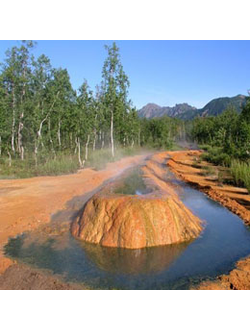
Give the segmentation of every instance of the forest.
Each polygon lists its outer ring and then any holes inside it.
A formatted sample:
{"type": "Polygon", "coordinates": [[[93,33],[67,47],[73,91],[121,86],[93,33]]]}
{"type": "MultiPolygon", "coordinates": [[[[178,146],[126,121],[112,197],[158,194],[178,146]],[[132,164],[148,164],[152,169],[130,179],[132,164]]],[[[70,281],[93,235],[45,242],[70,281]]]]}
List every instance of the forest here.
{"type": "Polygon", "coordinates": [[[236,183],[250,188],[249,162],[250,154],[250,99],[248,98],[240,114],[231,106],[219,116],[201,117],[186,121],[166,116],[159,118],[147,119],[138,117],[137,110],[129,98],[130,81],[124,70],[121,60],[119,49],[115,43],[105,47],[106,56],[101,73],[102,79],[93,91],[85,78],[77,91],[72,86],[67,68],[53,68],[49,58],[43,54],[36,58],[33,53],[37,43],[30,41],[23,41],[17,45],[6,51],[5,60],[1,63],[0,82],[0,178],[28,177],[39,175],[54,175],[74,172],[81,168],[91,166],[97,169],[103,168],[107,162],[117,160],[124,156],[139,153],[145,150],[158,149],[172,149],[181,140],[189,139],[196,142],[205,152],[202,158],[217,165],[223,165],[229,167],[236,183]]]}
{"type": "Polygon", "coordinates": [[[49,58],[44,54],[35,59],[33,52],[36,45],[33,41],[24,41],[18,45],[6,51],[6,59],[1,63],[0,82],[0,177],[27,177],[37,175],[44,175],[70,173],[86,166],[102,167],[105,162],[115,160],[120,157],[138,152],[142,148],[170,148],[183,125],[179,120],[167,118],[148,121],[138,119],[137,110],[128,96],[130,84],[129,78],[124,71],[117,45],[105,46],[106,54],[106,59],[103,64],[102,79],[93,92],[85,79],[77,91],[73,89],[67,69],[63,68],[53,68],[49,58]]]}

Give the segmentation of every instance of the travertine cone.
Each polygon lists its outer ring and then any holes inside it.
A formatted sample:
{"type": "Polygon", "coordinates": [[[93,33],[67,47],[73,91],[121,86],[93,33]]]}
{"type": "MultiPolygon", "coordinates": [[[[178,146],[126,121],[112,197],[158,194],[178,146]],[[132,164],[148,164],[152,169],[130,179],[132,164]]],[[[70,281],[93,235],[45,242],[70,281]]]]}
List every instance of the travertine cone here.
{"type": "Polygon", "coordinates": [[[81,217],[80,217],[73,222],[71,229],[73,236],[85,241],[110,247],[117,247],[133,249],[178,243],[187,241],[198,236],[202,229],[201,220],[192,214],[176,196],[160,197],[150,197],[126,195],[118,195],[104,196],[101,194],[95,194],[88,202],[81,217]]]}

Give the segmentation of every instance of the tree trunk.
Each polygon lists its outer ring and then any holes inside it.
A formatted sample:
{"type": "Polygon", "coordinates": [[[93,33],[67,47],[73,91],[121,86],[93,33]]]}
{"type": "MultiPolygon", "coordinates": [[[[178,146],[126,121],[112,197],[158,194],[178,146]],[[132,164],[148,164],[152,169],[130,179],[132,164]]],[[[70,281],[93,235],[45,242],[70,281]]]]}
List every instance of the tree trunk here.
{"type": "Polygon", "coordinates": [[[93,151],[95,151],[96,143],[96,139],[97,133],[96,126],[97,114],[95,115],[94,124],[94,132],[93,147],[93,151]]]}
{"type": "Polygon", "coordinates": [[[114,150],[114,145],[113,130],[113,109],[111,112],[111,120],[110,133],[111,137],[110,135],[111,149],[112,157],[114,158],[115,153],[114,150]]]}
{"type": "Polygon", "coordinates": [[[20,119],[18,127],[18,139],[17,148],[19,155],[20,153],[21,159],[22,161],[23,159],[23,153],[22,136],[22,131],[24,126],[22,120],[24,116],[24,115],[23,111],[20,116],[20,119]]]}
{"type": "Polygon", "coordinates": [[[85,160],[82,161],[81,158],[81,149],[80,142],[80,138],[77,138],[76,142],[77,140],[78,154],[78,159],[80,167],[83,168],[84,166],[85,160]]]}
{"type": "Polygon", "coordinates": [[[87,140],[85,147],[85,161],[87,161],[88,157],[88,144],[89,146],[90,135],[88,135],[87,140]]]}
{"type": "Polygon", "coordinates": [[[70,152],[72,152],[73,142],[72,143],[73,137],[73,135],[71,131],[69,136],[70,138],[70,152]]]}
{"type": "MultiPolygon", "coordinates": [[[[44,123],[48,118],[53,108],[57,98],[58,98],[58,97],[60,93],[60,91],[59,91],[56,96],[47,114],[44,119],[40,122],[39,129],[37,132],[37,141],[35,143],[35,154],[37,158],[38,149],[40,142],[41,142],[43,146],[42,137],[42,128],[44,123]]],[[[36,161],[37,163],[37,160],[36,161]]]]}
{"type": "Polygon", "coordinates": [[[23,162],[24,158],[24,148],[22,144],[21,149],[21,159],[23,162]]]}
{"type": "Polygon", "coordinates": [[[60,131],[61,125],[61,121],[59,118],[58,129],[58,133],[57,131],[58,139],[58,144],[60,148],[61,146],[61,129],[60,131]]]}
{"type": "Polygon", "coordinates": [[[12,165],[12,159],[11,154],[8,150],[9,162],[9,167],[13,166],[12,165]]]}
{"type": "Polygon", "coordinates": [[[48,113],[44,119],[40,122],[39,129],[37,132],[37,138],[35,142],[34,155],[35,153],[35,163],[37,167],[37,160],[38,150],[40,143],[42,139],[42,128],[45,121],[47,120],[49,113],[48,113]]]}
{"type": "Polygon", "coordinates": [[[105,141],[105,132],[102,132],[102,140],[101,149],[104,149],[105,141]]]}
{"type": "Polygon", "coordinates": [[[37,158],[38,150],[38,143],[36,139],[35,144],[34,152],[35,164],[36,168],[38,164],[37,158]]]}
{"type": "Polygon", "coordinates": [[[49,139],[51,146],[52,153],[53,153],[55,157],[56,155],[54,148],[53,141],[51,135],[51,122],[49,117],[48,124],[49,138],[49,139]]]}
{"type": "Polygon", "coordinates": [[[14,86],[14,82],[12,85],[12,127],[11,144],[11,148],[13,152],[14,154],[15,152],[15,115],[16,117],[15,108],[15,99],[14,86]]]}
{"type": "MultiPolygon", "coordinates": [[[[24,160],[24,149],[22,141],[22,131],[24,126],[23,122],[24,114],[24,110],[22,110],[19,121],[18,130],[18,147],[17,145],[18,151],[22,161],[24,160]]],[[[22,105],[25,97],[25,93],[26,81],[25,83],[26,75],[27,63],[25,59],[24,63],[23,74],[24,83],[23,81],[21,100],[21,107],[22,105]]]]}
{"type": "Polygon", "coordinates": [[[94,132],[93,146],[93,151],[95,151],[96,145],[96,129],[94,132]]]}
{"type": "Polygon", "coordinates": [[[78,149],[78,139],[76,136],[75,141],[75,145],[74,154],[76,154],[78,149]]]}

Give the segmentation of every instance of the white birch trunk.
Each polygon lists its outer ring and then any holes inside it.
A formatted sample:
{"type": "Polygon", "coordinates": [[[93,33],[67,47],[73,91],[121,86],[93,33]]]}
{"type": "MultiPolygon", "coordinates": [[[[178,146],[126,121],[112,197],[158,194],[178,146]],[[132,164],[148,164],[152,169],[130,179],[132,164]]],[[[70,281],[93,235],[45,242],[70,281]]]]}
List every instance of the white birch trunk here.
{"type": "Polygon", "coordinates": [[[111,149],[112,157],[114,158],[115,153],[114,149],[114,145],[113,130],[113,109],[111,112],[111,120],[110,133],[111,137],[110,135],[111,149]]]}
{"type": "Polygon", "coordinates": [[[14,88],[14,84],[12,84],[12,127],[11,144],[11,148],[13,152],[14,154],[15,152],[15,115],[16,117],[15,108],[15,101],[14,88]]]}
{"type": "Polygon", "coordinates": [[[90,135],[88,135],[87,140],[85,147],[85,161],[87,161],[88,157],[88,147],[90,139],[90,135]]]}

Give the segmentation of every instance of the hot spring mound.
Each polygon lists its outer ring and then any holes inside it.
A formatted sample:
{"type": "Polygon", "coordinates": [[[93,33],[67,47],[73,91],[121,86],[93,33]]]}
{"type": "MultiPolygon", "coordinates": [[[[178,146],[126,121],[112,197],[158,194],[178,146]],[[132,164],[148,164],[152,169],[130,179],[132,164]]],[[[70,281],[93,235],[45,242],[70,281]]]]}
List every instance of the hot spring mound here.
{"type": "Polygon", "coordinates": [[[106,195],[99,193],[91,198],[87,203],[82,214],[72,223],[71,231],[73,236],[84,241],[109,247],[116,247],[134,249],[179,243],[191,240],[199,236],[202,229],[202,225],[201,220],[192,214],[176,196],[162,196],[158,197],[149,195],[140,196],[134,195],[106,195]]]}

